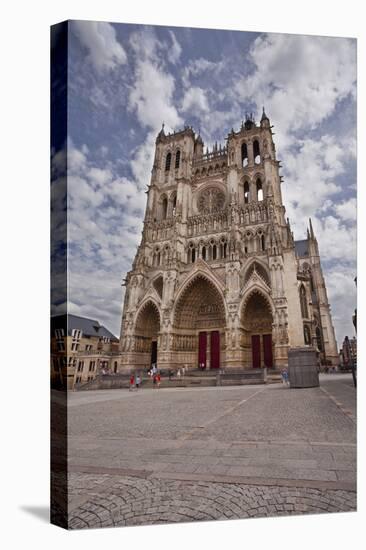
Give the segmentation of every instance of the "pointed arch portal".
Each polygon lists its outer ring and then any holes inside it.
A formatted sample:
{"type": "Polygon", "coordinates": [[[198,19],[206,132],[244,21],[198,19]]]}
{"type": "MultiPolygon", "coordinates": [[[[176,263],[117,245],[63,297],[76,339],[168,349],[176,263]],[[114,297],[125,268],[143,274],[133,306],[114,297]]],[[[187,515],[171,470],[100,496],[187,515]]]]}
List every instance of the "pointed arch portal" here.
{"type": "Polygon", "coordinates": [[[143,364],[149,367],[153,364],[157,364],[158,342],[158,338],[160,330],[160,316],[159,311],[154,302],[148,301],[140,311],[137,317],[135,328],[136,347],[135,351],[140,352],[142,355],[143,364]]]}
{"type": "Polygon", "coordinates": [[[272,325],[273,321],[271,306],[265,296],[260,291],[253,291],[245,302],[242,309],[241,322],[241,347],[244,352],[244,363],[246,367],[260,368],[264,367],[271,368],[273,367],[272,325]]]}
{"type": "Polygon", "coordinates": [[[176,306],[174,318],[174,326],[181,338],[190,338],[193,343],[191,351],[191,360],[194,366],[203,369],[208,368],[215,369],[220,368],[223,360],[223,355],[225,328],[226,324],[225,317],[225,308],[222,296],[213,282],[203,275],[197,275],[186,287],[178,299],[176,306]]]}

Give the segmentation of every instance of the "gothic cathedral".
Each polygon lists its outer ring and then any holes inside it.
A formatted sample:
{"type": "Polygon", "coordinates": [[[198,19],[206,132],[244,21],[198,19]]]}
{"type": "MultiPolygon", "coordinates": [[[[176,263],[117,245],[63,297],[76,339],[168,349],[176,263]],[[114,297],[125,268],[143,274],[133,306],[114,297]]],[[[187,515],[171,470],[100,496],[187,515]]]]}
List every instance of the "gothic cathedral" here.
{"type": "Polygon", "coordinates": [[[150,185],[147,192],[147,202],[142,239],[132,266],[125,279],[126,288],[121,327],[122,370],[148,368],[154,363],[161,369],[176,369],[184,365],[189,369],[220,369],[282,368],[287,362],[289,348],[311,346],[317,349],[322,364],[338,364],[337,347],[316,238],[310,221],[306,240],[295,241],[282,203],[280,165],[277,160],[270,122],[264,111],[259,126],[249,115],[238,132],[231,130],[224,146],[215,144],[212,150],[204,149],[203,139],[190,128],[166,135],[163,127],[156,139],[155,155],[150,185]]]}

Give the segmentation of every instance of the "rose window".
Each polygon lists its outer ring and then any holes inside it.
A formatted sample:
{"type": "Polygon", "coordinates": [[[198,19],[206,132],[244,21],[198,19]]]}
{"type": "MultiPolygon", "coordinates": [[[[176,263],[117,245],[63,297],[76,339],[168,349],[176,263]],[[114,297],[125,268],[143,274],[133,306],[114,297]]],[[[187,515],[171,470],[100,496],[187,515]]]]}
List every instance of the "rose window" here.
{"type": "Polygon", "coordinates": [[[198,204],[198,208],[201,213],[211,213],[219,211],[223,209],[225,205],[225,194],[220,190],[214,187],[211,187],[202,192],[199,197],[198,204]]]}

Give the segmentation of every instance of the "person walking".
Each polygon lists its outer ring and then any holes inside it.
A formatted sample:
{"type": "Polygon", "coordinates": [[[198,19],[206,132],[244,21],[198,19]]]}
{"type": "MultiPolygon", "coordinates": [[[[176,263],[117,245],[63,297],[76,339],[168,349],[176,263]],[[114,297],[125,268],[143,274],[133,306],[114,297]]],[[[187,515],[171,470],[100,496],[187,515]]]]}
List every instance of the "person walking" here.
{"type": "Polygon", "coordinates": [[[137,375],[136,378],[136,389],[138,389],[139,388],[141,383],[141,379],[140,375],[137,375]]]}
{"type": "Polygon", "coordinates": [[[288,374],[288,372],[286,368],[283,368],[281,372],[282,380],[283,385],[285,386],[289,385],[288,374]]]}
{"type": "Polygon", "coordinates": [[[135,383],[135,378],[133,374],[131,374],[130,378],[129,391],[133,391],[135,383]]]}
{"type": "Polygon", "coordinates": [[[181,376],[181,372],[180,367],[177,372],[177,376],[179,380],[181,376]]]}
{"type": "Polygon", "coordinates": [[[159,371],[156,376],[157,383],[157,387],[159,390],[160,386],[161,378],[159,371]]]}

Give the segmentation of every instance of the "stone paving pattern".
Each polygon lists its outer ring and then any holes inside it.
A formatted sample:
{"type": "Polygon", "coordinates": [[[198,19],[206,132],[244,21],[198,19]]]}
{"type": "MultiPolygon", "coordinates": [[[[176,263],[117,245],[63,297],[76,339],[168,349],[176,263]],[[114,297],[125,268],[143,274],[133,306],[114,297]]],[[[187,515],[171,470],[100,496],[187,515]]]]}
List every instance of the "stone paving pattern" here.
{"type": "Polygon", "coordinates": [[[74,528],[268,516],[290,514],[347,511],[356,509],[356,419],[355,391],[348,375],[329,375],[322,377],[320,388],[304,389],[289,389],[280,385],[193,389],[141,390],[134,392],[111,390],[70,394],[69,401],[69,527],[74,528]]]}
{"type": "Polygon", "coordinates": [[[88,497],[74,509],[72,509],[69,525],[71,529],[98,527],[134,525],[215,520],[331,512],[342,512],[355,510],[356,504],[355,493],[339,490],[323,490],[311,488],[267,486],[260,485],[254,486],[232,483],[197,482],[151,479],[142,479],[133,477],[118,478],[104,474],[102,483],[99,476],[87,474],[72,474],[70,480],[73,498],[79,493],[83,494],[88,486],[88,497]]]}

